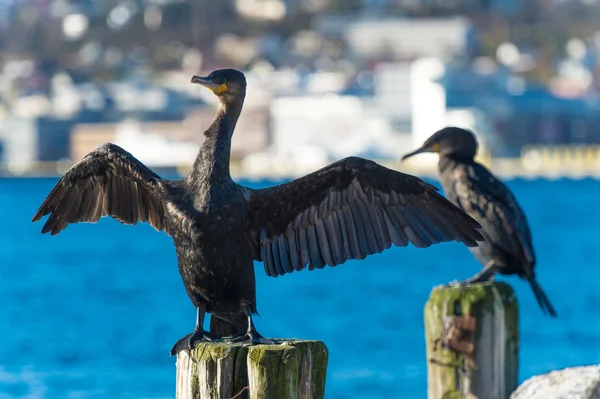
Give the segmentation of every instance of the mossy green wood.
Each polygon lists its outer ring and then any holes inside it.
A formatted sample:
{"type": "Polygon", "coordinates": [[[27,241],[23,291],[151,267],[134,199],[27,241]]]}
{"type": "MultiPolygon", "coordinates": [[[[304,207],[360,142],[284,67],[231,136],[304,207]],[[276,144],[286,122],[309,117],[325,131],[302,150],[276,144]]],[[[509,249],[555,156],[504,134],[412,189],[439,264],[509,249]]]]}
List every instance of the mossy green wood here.
{"type": "Polygon", "coordinates": [[[276,346],[261,346],[250,347],[248,355],[248,374],[251,399],[277,399],[282,398],[299,399],[299,366],[297,350],[295,347],[286,345],[276,346]]]}
{"type": "Polygon", "coordinates": [[[191,353],[179,352],[177,363],[177,399],[210,399],[217,398],[256,399],[281,398],[320,399],[324,398],[328,351],[324,343],[320,341],[286,340],[278,340],[283,343],[279,345],[268,345],[246,346],[225,342],[201,343],[191,353]]]}
{"type": "Polygon", "coordinates": [[[289,343],[297,349],[299,367],[299,395],[300,399],[317,399],[324,398],[325,392],[326,375],[328,360],[328,350],[325,344],[321,341],[309,340],[303,341],[293,341],[289,343]]]}
{"type": "Polygon", "coordinates": [[[519,346],[518,327],[518,304],[513,289],[505,283],[492,282],[488,283],[451,286],[441,286],[434,288],[425,307],[425,322],[428,372],[428,399],[467,398],[471,397],[491,399],[507,399],[518,384],[518,350],[519,346]],[[468,361],[467,355],[442,347],[441,343],[435,345],[436,341],[442,337],[444,316],[452,316],[457,312],[463,315],[472,315],[477,321],[474,344],[475,349],[472,361],[468,361]]]}
{"type": "Polygon", "coordinates": [[[288,340],[282,345],[262,345],[250,347],[248,355],[248,371],[251,399],[297,398],[302,399],[320,399],[324,398],[328,352],[327,348],[322,341],[314,341],[288,340]]]}
{"type": "MultiPolygon", "coordinates": [[[[248,384],[246,364],[245,360],[249,349],[241,345],[222,342],[214,343],[199,343],[191,353],[183,351],[178,354],[177,365],[177,382],[176,395],[177,399],[213,399],[230,398],[245,390],[248,384]]],[[[242,399],[247,398],[243,393],[236,398],[242,399]]]]}

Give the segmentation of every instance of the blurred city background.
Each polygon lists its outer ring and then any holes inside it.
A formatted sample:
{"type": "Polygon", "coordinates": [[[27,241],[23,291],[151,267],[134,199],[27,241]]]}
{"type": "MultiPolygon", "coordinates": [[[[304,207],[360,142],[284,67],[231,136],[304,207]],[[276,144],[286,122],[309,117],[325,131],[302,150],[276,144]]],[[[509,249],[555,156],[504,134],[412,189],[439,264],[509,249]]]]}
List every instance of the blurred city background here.
{"type": "MultiPolygon", "coordinates": [[[[0,0],[0,177],[0,260],[0,399],[173,399],[175,390],[175,360],[167,355],[174,342],[192,329],[196,313],[183,288],[171,239],[147,225],[125,226],[107,217],[96,224],[74,224],[57,236],[41,235],[42,223],[29,223],[34,213],[65,170],[98,145],[108,141],[122,146],[165,178],[177,178],[189,170],[215,112],[216,98],[210,91],[190,83],[190,77],[224,67],[244,70],[249,84],[245,105],[233,142],[232,172],[239,183],[262,188],[314,170],[346,155],[366,156],[390,167],[419,175],[436,185],[436,156],[422,155],[402,164],[399,157],[418,146],[437,129],[449,124],[474,129],[481,143],[480,159],[506,180],[530,220],[538,263],[536,276],[559,313],[557,320],[543,316],[527,284],[516,277],[502,278],[516,289],[520,308],[520,380],[563,367],[600,363],[600,278],[598,242],[600,184],[600,2],[593,0],[0,0]]],[[[470,277],[481,267],[464,246],[448,242],[425,249],[395,247],[361,261],[350,261],[338,267],[269,279],[257,263],[258,330],[270,337],[292,337],[324,340],[330,351],[326,398],[425,398],[427,375],[422,309],[433,286],[470,277]]]]}
{"type": "MultiPolygon", "coordinates": [[[[187,171],[202,141],[202,132],[213,119],[216,98],[208,91],[189,84],[190,76],[228,66],[246,71],[249,84],[246,105],[233,143],[233,173],[242,176],[294,176],[348,155],[366,156],[394,166],[402,153],[419,144],[436,129],[449,124],[474,129],[482,142],[481,160],[494,164],[500,174],[588,175],[600,172],[600,27],[597,23],[600,11],[597,1],[507,0],[243,0],[212,1],[150,0],[0,0],[0,161],[2,174],[57,174],[98,145],[108,141],[123,146],[149,166],[187,171]]],[[[432,171],[434,157],[420,157],[402,167],[426,173],[432,171]]]]}

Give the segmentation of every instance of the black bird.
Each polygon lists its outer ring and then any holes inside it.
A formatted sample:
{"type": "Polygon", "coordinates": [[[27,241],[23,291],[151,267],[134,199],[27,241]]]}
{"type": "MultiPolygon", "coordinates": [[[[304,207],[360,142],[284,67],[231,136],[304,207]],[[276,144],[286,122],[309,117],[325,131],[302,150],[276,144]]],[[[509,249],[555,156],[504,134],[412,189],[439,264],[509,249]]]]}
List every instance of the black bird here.
{"type": "Polygon", "coordinates": [[[164,180],[123,149],[110,143],[100,146],[67,171],[45,200],[33,218],[34,222],[49,214],[41,233],[57,234],[70,223],[98,221],[101,216],[110,216],[126,224],[146,222],[172,237],[177,253],[179,269],[186,291],[197,310],[196,330],[176,342],[170,354],[192,347],[197,342],[214,338],[202,327],[205,313],[211,313],[213,317],[226,323],[222,330],[234,331],[247,326],[235,341],[266,342],[253,326],[252,315],[257,313],[253,260],[263,261],[266,275],[275,277],[298,270],[340,265],[349,259],[363,259],[368,255],[381,252],[392,245],[405,246],[410,242],[419,247],[454,240],[474,247],[482,237],[478,231],[479,224],[440,195],[435,187],[415,177],[388,169],[368,160],[352,157],[341,160],[309,175],[279,186],[256,190],[236,184],[230,176],[230,151],[232,135],[242,109],[246,91],[246,80],[242,72],[227,69],[214,71],[207,77],[194,76],[191,81],[209,88],[220,99],[214,123],[204,132],[205,139],[189,174],[180,180],[164,180]]]}
{"type": "Polygon", "coordinates": [[[536,262],[531,233],[525,214],[508,188],[483,166],[474,160],[478,146],[475,136],[469,131],[455,127],[447,127],[440,130],[427,139],[421,148],[404,156],[403,160],[420,153],[434,152],[439,154],[438,170],[446,197],[482,225],[482,233],[485,239],[478,247],[469,248],[474,255],[484,266],[480,272],[463,283],[482,282],[493,278],[496,272],[507,275],[515,274],[528,281],[543,312],[555,317],[556,312],[545,293],[536,280],[534,269],[536,262]]]}

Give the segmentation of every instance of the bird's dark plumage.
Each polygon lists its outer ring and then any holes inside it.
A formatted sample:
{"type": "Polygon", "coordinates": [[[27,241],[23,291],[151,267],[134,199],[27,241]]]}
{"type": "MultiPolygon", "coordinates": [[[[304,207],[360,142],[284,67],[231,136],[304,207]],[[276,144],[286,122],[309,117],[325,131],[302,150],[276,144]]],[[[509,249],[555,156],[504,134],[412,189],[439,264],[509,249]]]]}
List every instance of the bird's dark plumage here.
{"type": "Polygon", "coordinates": [[[362,158],[346,158],[309,175],[282,185],[260,190],[249,189],[233,182],[229,172],[231,138],[243,105],[246,87],[245,75],[236,70],[218,70],[205,77],[193,77],[192,82],[204,85],[217,95],[220,102],[214,122],[205,132],[205,140],[189,174],[183,180],[163,180],[120,147],[108,143],[89,154],[65,174],[34,216],[34,221],[51,214],[42,232],[58,233],[71,222],[96,222],[101,216],[109,215],[124,223],[133,224],[143,220],[172,236],[185,289],[197,310],[196,329],[174,345],[172,353],[191,347],[200,340],[247,331],[243,338],[256,342],[267,342],[255,330],[251,317],[256,311],[255,278],[252,260],[263,260],[266,273],[274,277],[306,268],[312,269],[338,265],[349,259],[361,259],[395,245],[406,246],[411,241],[417,248],[452,240],[475,246],[482,237],[478,231],[479,224],[439,194],[436,188],[415,177],[396,172],[362,158]],[[205,312],[212,313],[210,333],[203,330],[205,312]]]}
{"type": "Polygon", "coordinates": [[[472,219],[466,217],[437,192],[436,188],[415,177],[390,170],[371,161],[350,156],[309,175],[286,184],[252,192],[248,214],[248,233],[255,249],[255,259],[263,261],[266,273],[274,277],[302,269],[308,265],[309,270],[342,264],[349,259],[363,259],[369,255],[381,252],[392,245],[407,246],[409,241],[418,247],[427,247],[436,243],[456,240],[473,247],[481,237],[473,227],[472,219]]]}
{"type": "Polygon", "coordinates": [[[456,127],[447,127],[437,132],[428,139],[421,148],[405,156],[404,159],[421,152],[436,152],[440,154],[439,167],[440,178],[447,198],[480,223],[482,227],[481,231],[486,240],[470,250],[485,267],[475,281],[491,277],[495,271],[504,274],[516,274],[529,282],[540,306],[544,312],[556,317],[556,312],[542,289],[537,282],[534,270],[536,259],[532,243],[532,235],[525,214],[509,189],[483,166],[474,160],[477,149],[477,141],[472,133],[456,127]]]}
{"type": "Polygon", "coordinates": [[[34,222],[51,213],[41,232],[56,235],[70,223],[83,222],[96,222],[103,216],[110,216],[126,224],[135,224],[139,221],[147,222],[159,231],[166,228],[164,202],[165,188],[159,176],[154,173],[121,147],[108,143],[99,147],[85,157],[65,174],[51,192],[33,217],[34,222]]]}

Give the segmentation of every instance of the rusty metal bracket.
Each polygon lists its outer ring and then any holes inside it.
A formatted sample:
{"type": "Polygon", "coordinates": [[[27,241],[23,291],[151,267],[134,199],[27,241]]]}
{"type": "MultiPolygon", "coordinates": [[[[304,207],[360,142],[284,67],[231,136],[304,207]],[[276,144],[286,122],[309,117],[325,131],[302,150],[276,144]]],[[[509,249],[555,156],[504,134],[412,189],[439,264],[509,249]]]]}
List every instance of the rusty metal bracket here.
{"type": "Polygon", "coordinates": [[[472,355],[474,351],[474,345],[476,325],[476,319],[469,315],[465,315],[461,316],[445,316],[443,319],[443,330],[441,338],[441,341],[444,346],[457,352],[472,355]]]}
{"type": "Polygon", "coordinates": [[[441,341],[442,346],[463,354],[472,355],[474,351],[474,342],[476,326],[476,319],[468,314],[464,316],[444,316],[443,321],[443,330],[441,336],[432,342],[434,351],[437,350],[438,345],[441,341]]]}
{"type": "MultiPolygon", "coordinates": [[[[442,346],[458,353],[462,353],[466,355],[463,360],[468,368],[472,370],[479,369],[475,363],[473,355],[475,348],[474,344],[476,327],[476,319],[469,315],[460,316],[457,315],[453,316],[445,316],[443,319],[443,330],[441,336],[432,342],[434,352],[441,341],[442,346]]],[[[445,366],[457,367],[462,369],[464,373],[469,370],[464,366],[445,364],[445,366]]],[[[434,359],[429,359],[430,362],[437,363],[434,359]]]]}

